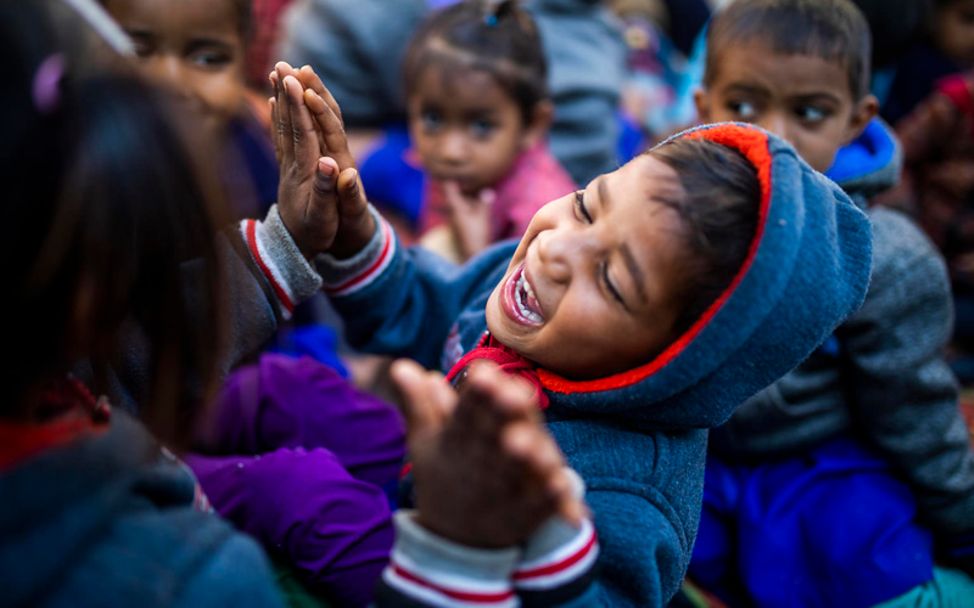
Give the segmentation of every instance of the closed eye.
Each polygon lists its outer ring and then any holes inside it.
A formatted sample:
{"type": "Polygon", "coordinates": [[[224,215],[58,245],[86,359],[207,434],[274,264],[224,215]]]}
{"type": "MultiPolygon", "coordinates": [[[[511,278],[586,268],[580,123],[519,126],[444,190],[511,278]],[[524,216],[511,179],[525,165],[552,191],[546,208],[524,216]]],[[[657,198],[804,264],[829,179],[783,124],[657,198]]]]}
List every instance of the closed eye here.
{"type": "Polygon", "coordinates": [[[628,310],[625,302],[622,297],[621,293],[613,283],[610,278],[608,271],[608,265],[606,261],[601,264],[601,277],[604,284],[612,297],[621,305],[628,310]]]}
{"type": "Polygon", "coordinates": [[[580,215],[584,219],[586,223],[593,224],[593,219],[589,213],[585,204],[584,197],[584,190],[579,190],[575,192],[575,201],[574,206],[576,210],[576,215],[580,215]]]}

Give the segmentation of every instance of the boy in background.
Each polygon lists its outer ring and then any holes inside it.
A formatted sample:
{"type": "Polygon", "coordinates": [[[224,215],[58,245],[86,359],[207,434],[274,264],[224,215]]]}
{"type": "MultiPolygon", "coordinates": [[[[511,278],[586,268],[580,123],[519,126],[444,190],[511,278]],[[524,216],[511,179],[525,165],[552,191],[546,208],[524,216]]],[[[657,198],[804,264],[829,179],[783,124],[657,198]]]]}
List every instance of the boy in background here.
{"type": "MultiPolygon", "coordinates": [[[[727,424],[713,432],[707,472],[703,519],[690,574],[729,601],[768,605],[871,605],[896,598],[908,602],[937,595],[941,599],[972,593],[970,548],[974,542],[974,456],[958,406],[955,380],[941,355],[951,327],[950,291],[942,257],[908,219],[888,209],[870,209],[875,255],[867,301],[801,366],[741,406],[727,424]],[[963,569],[967,574],[943,568],[946,564],[963,569]]],[[[897,181],[900,161],[898,146],[884,124],[874,120],[878,102],[868,93],[870,46],[869,26],[848,0],[739,0],[715,17],[710,29],[704,87],[695,98],[702,121],[734,120],[755,123],[789,141],[813,168],[825,172],[861,204],[897,181]]]]}

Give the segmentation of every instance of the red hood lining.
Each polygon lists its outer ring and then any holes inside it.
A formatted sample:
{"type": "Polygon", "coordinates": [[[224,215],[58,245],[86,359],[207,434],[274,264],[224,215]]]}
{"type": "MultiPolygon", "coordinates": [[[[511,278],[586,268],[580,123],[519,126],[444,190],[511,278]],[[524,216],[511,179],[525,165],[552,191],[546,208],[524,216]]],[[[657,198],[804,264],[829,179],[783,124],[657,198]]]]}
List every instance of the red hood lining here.
{"type": "Polygon", "coordinates": [[[582,381],[570,380],[544,369],[537,369],[542,386],[547,390],[556,393],[579,393],[604,391],[618,389],[633,385],[644,380],[676,359],[713,319],[737,288],[750,269],[762,240],[771,202],[771,174],[772,160],[767,135],[756,128],[735,124],[726,124],[692,131],[682,137],[704,139],[738,150],[756,167],[761,191],[761,203],[756,231],[743,264],[728,287],[687,331],[650,362],[628,371],[598,379],[582,381]]]}

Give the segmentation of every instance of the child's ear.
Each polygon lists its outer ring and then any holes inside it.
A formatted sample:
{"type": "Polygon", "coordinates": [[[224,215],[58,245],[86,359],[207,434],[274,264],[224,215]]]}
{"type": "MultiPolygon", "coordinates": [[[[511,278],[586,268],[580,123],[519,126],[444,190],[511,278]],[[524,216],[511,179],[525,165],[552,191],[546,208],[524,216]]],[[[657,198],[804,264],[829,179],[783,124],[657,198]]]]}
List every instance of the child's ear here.
{"type": "Polygon", "coordinates": [[[697,110],[698,122],[703,123],[707,123],[711,122],[710,115],[710,96],[707,90],[701,87],[696,89],[694,92],[694,102],[697,110]]]}
{"type": "Polygon", "coordinates": [[[872,119],[877,116],[879,109],[879,103],[877,99],[874,95],[870,94],[862,98],[855,106],[847,128],[845,140],[844,144],[849,144],[861,134],[872,119]]]}
{"type": "Polygon", "coordinates": [[[521,141],[522,149],[529,149],[543,140],[547,135],[553,121],[554,115],[554,104],[549,100],[545,100],[536,104],[533,110],[529,124],[527,124],[521,141]]]}

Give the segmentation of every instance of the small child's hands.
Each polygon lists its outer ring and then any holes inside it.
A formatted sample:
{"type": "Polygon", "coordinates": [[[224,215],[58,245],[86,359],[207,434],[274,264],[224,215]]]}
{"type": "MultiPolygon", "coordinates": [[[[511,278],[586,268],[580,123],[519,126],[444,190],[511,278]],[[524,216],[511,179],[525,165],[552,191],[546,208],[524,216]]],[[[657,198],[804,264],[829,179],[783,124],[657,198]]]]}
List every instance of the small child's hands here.
{"type": "Polygon", "coordinates": [[[551,515],[559,513],[578,524],[584,515],[585,507],[573,494],[572,483],[560,450],[545,429],[531,388],[488,363],[473,364],[459,396],[439,374],[425,371],[412,362],[399,361],[393,367],[393,376],[404,396],[415,485],[418,522],[434,533],[464,545],[476,547],[505,547],[522,543],[551,515]]]}
{"type": "Polygon", "coordinates": [[[338,105],[309,67],[295,70],[285,62],[279,62],[269,77],[277,96],[271,100],[272,118],[275,128],[275,148],[281,168],[278,207],[284,222],[299,248],[309,259],[318,253],[328,252],[338,257],[350,257],[366,245],[373,235],[375,227],[354,162],[349,152],[338,105]],[[304,86],[308,81],[315,89],[304,86]]]}
{"type": "Polygon", "coordinates": [[[442,191],[446,205],[450,227],[463,260],[469,259],[491,244],[491,209],[495,196],[494,190],[482,189],[477,195],[469,196],[462,192],[458,183],[453,180],[442,183],[442,191]]]}

